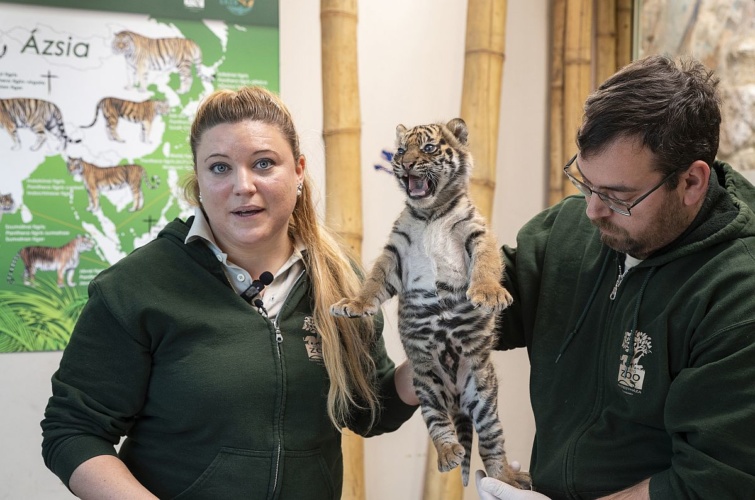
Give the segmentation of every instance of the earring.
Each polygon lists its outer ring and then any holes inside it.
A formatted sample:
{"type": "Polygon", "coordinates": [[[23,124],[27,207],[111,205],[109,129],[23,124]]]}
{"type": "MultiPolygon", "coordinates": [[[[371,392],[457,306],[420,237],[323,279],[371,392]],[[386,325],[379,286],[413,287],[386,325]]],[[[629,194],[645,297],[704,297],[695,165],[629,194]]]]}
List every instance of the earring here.
{"type": "Polygon", "coordinates": [[[303,184],[301,183],[299,183],[297,187],[297,197],[301,196],[303,188],[303,184]]]}
{"type": "Polygon", "coordinates": [[[203,202],[203,198],[201,192],[199,195],[199,202],[201,203],[203,202]]]}

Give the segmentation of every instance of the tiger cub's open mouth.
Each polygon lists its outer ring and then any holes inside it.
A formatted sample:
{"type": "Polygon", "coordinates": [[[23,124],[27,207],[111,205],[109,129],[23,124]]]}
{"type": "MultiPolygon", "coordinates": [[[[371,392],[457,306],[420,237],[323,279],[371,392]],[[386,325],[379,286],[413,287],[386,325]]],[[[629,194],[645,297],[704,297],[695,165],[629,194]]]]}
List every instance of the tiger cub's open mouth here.
{"type": "Polygon", "coordinates": [[[427,177],[421,176],[408,175],[404,177],[404,181],[406,188],[407,195],[413,199],[419,199],[427,197],[433,194],[434,190],[434,186],[428,181],[427,177]]]}

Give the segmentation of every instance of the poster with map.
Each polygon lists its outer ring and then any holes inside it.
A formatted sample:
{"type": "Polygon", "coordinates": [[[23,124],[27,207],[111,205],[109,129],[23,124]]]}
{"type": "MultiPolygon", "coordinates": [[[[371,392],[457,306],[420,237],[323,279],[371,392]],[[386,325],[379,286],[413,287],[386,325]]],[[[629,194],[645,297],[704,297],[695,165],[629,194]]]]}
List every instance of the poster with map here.
{"type": "Polygon", "coordinates": [[[237,88],[251,83],[279,91],[278,0],[182,0],[113,2],[108,1],[70,1],[0,2],[0,267],[7,275],[0,283],[0,353],[63,349],[87,297],[87,285],[98,273],[152,239],[170,221],[193,213],[181,196],[181,182],[194,165],[187,137],[193,114],[202,97],[218,88],[237,88]]]}

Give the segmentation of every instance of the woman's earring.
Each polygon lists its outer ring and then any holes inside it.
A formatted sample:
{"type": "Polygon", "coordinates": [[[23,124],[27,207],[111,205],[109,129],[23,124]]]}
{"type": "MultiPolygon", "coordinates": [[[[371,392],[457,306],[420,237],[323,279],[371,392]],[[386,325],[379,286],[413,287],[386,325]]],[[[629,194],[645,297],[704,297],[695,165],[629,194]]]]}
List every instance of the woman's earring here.
{"type": "Polygon", "coordinates": [[[303,188],[303,184],[301,183],[299,183],[297,187],[297,197],[301,196],[303,188]]]}
{"type": "Polygon", "coordinates": [[[201,203],[203,202],[203,198],[200,192],[199,197],[199,202],[201,203]]]}

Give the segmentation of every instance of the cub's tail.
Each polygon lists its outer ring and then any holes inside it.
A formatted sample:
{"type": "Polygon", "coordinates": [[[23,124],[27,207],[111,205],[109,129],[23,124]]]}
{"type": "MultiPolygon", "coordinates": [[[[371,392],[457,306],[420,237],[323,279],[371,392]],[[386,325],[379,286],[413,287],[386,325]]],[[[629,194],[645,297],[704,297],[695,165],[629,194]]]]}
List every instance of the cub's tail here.
{"type": "Polygon", "coordinates": [[[471,452],[473,440],[473,424],[471,418],[461,411],[454,416],[454,424],[456,431],[458,441],[463,446],[465,453],[461,463],[462,471],[462,480],[465,487],[468,485],[470,473],[471,452]]]}

